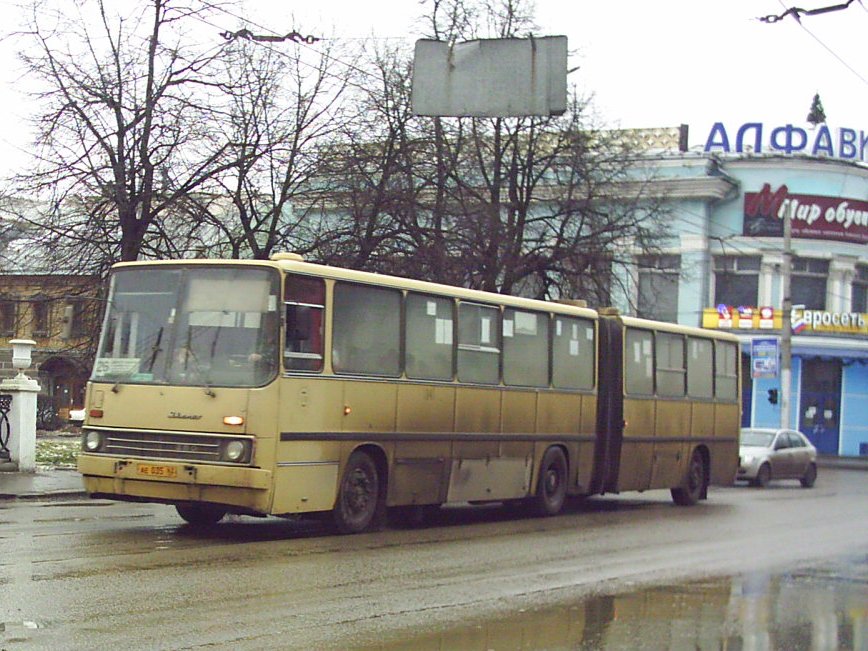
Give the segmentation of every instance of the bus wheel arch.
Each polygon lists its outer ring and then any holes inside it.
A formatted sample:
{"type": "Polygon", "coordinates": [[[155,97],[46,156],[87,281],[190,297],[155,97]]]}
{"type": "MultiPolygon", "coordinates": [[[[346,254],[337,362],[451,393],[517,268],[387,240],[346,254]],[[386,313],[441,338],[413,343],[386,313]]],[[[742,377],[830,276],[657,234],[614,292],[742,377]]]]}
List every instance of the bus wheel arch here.
{"type": "Polygon", "coordinates": [[[537,475],[536,490],[530,500],[533,512],[540,516],[552,516],[560,512],[566,499],[569,479],[569,463],[568,454],[565,448],[559,445],[554,445],[546,449],[542,457],[537,475]]]}
{"type": "Polygon", "coordinates": [[[339,533],[352,534],[381,528],[384,524],[386,511],[385,507],[388,471],[388,464],[384,451],[376,445],[362,445],[353,450],[347,460],[341,477],[336,501],[332,514],[332,521],[339,533]]]}
{"type": "Polygon", "coordinates": [[[679,506],[691,506],[696,504],[699,500],[706,499],[707,495],[710,473],[710,455],[706,446],[696,446],[691,454],[682,484],[677,487],[671,489],[672,500],[679,506]]]}

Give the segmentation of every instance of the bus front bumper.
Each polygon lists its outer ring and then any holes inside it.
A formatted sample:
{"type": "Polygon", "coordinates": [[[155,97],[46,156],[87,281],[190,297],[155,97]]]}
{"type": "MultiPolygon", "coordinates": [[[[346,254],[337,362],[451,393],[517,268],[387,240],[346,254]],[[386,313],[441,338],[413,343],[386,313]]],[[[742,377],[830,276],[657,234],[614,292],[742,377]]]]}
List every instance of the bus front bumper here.
{"type": "Polygon", "coordinates": [[[268,513],[272,482],[272,472],[258,468],[208,465],[185,462],[150,461],[82,454],[78,458],[78,470],[83,476],[85,490],[90,496],[132,501],[148,501],[168,503],[195,502],[208,502],[237,507],[241,510],[262,513],[268,513]]]}

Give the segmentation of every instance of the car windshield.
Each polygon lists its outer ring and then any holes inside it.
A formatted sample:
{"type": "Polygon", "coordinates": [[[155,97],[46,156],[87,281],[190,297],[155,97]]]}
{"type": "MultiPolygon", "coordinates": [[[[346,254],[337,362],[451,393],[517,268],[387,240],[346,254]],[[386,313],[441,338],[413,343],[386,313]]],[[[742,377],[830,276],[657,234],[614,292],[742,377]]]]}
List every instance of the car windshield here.
{"type": "Polygon", "coordinates": [[[274,270],[252,267],[177,266],[121,269],[113,274],[104,326],[92,376],[97,381],[206,386],[260,386],[277,372],[279,313],[279,278],[274,270]]]}
{"type": "Polygon", "coordinates": [[[770,432],[747,430],[743,430],[740,435],[740,444],[744,446],[757,447],[768,447],[771,443],[774,436],[774,432],[770,432]]]}

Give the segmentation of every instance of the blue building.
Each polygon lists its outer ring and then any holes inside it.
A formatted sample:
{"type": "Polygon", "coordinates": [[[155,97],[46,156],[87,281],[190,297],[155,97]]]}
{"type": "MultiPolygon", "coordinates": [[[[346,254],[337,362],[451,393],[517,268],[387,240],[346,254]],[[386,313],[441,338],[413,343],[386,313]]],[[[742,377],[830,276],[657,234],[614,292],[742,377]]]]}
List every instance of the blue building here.
{"type": "Polygon", "coordinates": [[[868,165],[859,157],[837,158],[824,151],[819,155],[714,151],[661,153],[643,159],[671,214],[672,241],[657,256],[637,256],[625,293],[615,299],[624,310],[634,305],[637,315],[733,331],[741,338],[743,355],[744,426],[779,427],[781,419],[781,384],[776,344],[782,335],[783,265],[784,260],[783,219],[788,210],[791,217],[792,376],[789,426],[805,432],[821,453],[848,456],[868,455],[868,205],[868,165]],[[757,347],[751,360],[752,343],[757,347]]]}

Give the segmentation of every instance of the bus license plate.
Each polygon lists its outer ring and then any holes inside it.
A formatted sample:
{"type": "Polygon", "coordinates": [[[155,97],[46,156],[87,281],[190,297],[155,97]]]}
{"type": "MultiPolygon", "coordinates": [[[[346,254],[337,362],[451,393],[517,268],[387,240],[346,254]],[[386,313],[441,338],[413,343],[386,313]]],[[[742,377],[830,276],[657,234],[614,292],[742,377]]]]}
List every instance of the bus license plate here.
{"type": "Polygon", "coordinates": [[[148,464],[138,464],[137,469],[138,474],[151,477],[177,478],[177,468],[173,466],[169,466],[148,464]]]}

